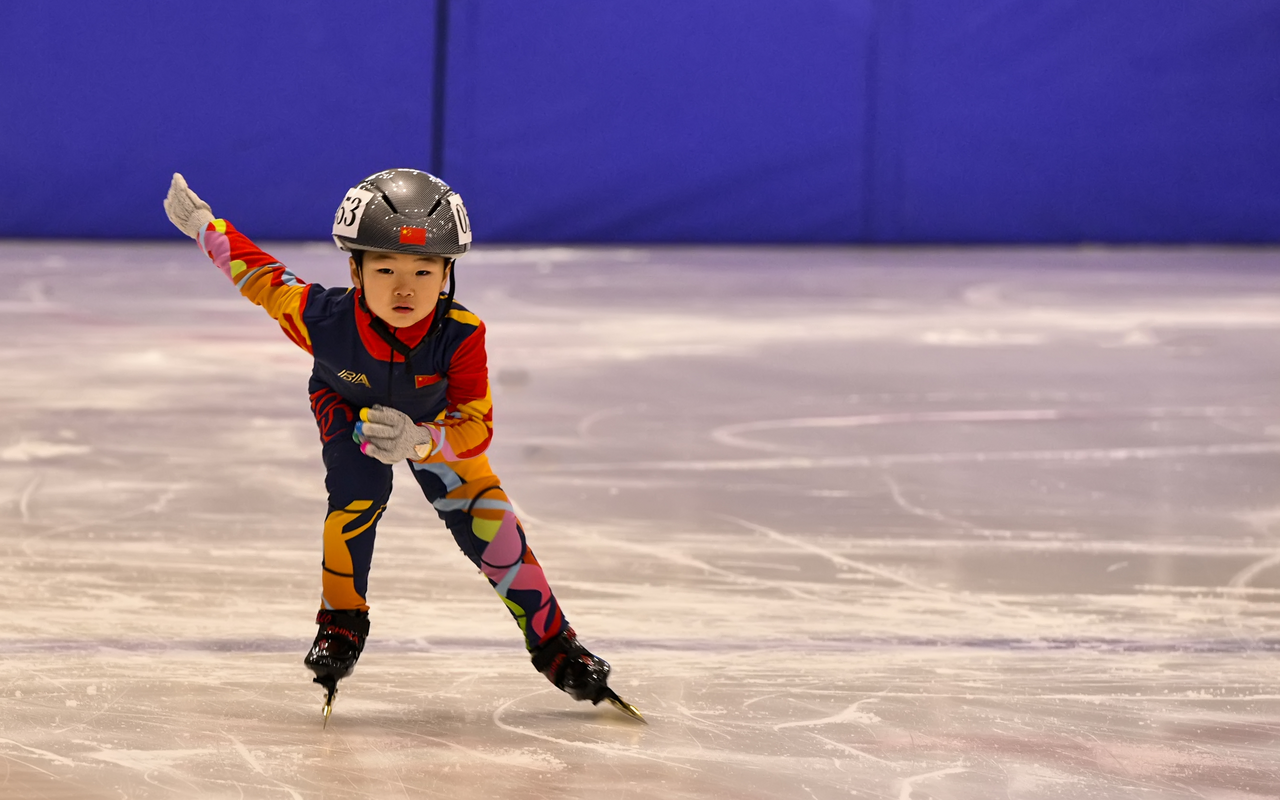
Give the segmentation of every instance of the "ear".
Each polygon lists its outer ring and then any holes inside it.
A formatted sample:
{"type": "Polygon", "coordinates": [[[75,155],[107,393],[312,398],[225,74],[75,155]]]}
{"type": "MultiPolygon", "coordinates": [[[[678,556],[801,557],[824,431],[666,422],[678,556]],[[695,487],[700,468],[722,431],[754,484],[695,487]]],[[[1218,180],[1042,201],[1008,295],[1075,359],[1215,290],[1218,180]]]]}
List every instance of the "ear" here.
{"type": "Polygon", "coordinates": [[[349,260],[351,279],[354,286],[362,289],[362,276],[360,268],[357,265],[355,260],[352,256],[349,260]]]}

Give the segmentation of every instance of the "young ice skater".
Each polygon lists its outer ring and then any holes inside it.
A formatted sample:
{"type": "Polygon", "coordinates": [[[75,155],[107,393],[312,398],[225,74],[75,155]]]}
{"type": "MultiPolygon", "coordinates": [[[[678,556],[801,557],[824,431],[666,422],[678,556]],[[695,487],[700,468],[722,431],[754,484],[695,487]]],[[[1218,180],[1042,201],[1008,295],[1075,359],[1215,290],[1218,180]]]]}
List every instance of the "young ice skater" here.
{"type": "Polygon", "coordinates": [[[327,692],[324,709],[327,722],[337,684],[354,669],[370,630],[367,586],[377,524],[391,493],[393,463],[407,459],[421,489],[468,558],[482,571],[519,625],[536,669],[576,700],[608,701],[637,718],[641,715],[607,687],[610,665],[579,643],[526,540],[524,530],[485,453],[493,434],[484,323],[454,299],[456,258],[469,250],[473,235],[462,199],[437,177],[413,169],[392,169],[369,176],[347,192],[336,213],[331,234],[339,248],[348,253],[352,287],[327,288],[302,281],[210,209],[175,173],[164,206],[171,222],[194,240],[244,296],[267,311],[289,339],[315,357],[308,389],[322,444],[329,509],[323,525],[322,590],[316,637],[304,661],[327,692]]]}

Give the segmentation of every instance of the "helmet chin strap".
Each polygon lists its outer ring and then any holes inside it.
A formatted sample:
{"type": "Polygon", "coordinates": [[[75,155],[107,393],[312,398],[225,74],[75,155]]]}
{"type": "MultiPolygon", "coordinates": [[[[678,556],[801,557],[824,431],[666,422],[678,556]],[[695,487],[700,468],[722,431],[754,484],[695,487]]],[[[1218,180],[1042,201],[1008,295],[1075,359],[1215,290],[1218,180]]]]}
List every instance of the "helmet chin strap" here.
{"type": "MultiPolygon", "coordinates": [[[[365,300],[363,290],[359,296],[358,301],[361,307],[370,317],[370,328],[395,352],[403,357],[409,370],[413,372],[412,358],[442,330],[446,318],[452,307],[456,289],[455,268],[456,259],[449,258],[445,260],[449,271],[449,288],[446,295],[438,298],[432,322],[427,332],[419,343],[411,348],[397,337],[392,328],[383,320],[371,311],[365,300]]],[[[362,260],[359,266],[361,281],[363,285],[363,265],[362,260]]]]}
{"type": "Polygon", "coordinates": [[[449,271],[449,288],[445,297],[438,300],[435,315],[431,327],[424,340],[435,336],[442,329],[447,316],[452,309],[456,286],[455,274],[456,270],[456,259],[448,258],[446,262],[446,267],[449,271]]]}

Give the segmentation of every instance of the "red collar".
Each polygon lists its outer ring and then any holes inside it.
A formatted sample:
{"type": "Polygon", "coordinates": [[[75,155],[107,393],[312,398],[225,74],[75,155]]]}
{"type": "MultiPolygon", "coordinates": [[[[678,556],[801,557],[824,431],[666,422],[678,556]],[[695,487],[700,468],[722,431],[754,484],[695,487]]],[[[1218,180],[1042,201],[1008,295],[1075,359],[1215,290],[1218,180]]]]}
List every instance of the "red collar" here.
{"type": "MultiPolygon", "coordinates": [[[[374,358],[396,362],[403,362],[404,358],[393,350],[371,327],[373,316],[366,308],[362,300],[362,292],[358,287],[355,291],[355,315],[360,338],[365,348],[374,358]]],[[[419,344],[428,332],[434,317],[435,308],[426,317],[411,326],[400,328],[390,327],[396,337],[411,349],[419,344]]]]}

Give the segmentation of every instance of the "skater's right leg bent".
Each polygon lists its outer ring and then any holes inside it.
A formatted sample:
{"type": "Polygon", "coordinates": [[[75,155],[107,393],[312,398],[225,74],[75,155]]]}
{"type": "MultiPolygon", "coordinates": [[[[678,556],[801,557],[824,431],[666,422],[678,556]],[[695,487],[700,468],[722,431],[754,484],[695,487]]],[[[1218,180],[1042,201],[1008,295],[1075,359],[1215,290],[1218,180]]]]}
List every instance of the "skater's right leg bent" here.
{"type": "Polygon", "coordinates": [[[323,442],[322,456],[326,471],[325,483],[328,494],[328,510],[323,528],[322,605],[323,609],[368,611],[366,592],[378,521],[386,506],[392,487],[392,468],[363,454],[352,436],[357,417],[356,410],[328,389],[328,397],[312,397],[323,442]]]}
{"type": "Polygon", "coordinates": [[[330,390],[313,393],[312,400],[321,434],[329,503],[323,529],[322,588],[321,608],[317,616],[318,632],[304,662],[316,673],[317,682],[328,683],[346,676],[355,665],[363,648],[369,629],[366,595],[377,524],[391,492],[392,468],[364,455],[352,436],[356,415],[355,409],[330,390]]]}

